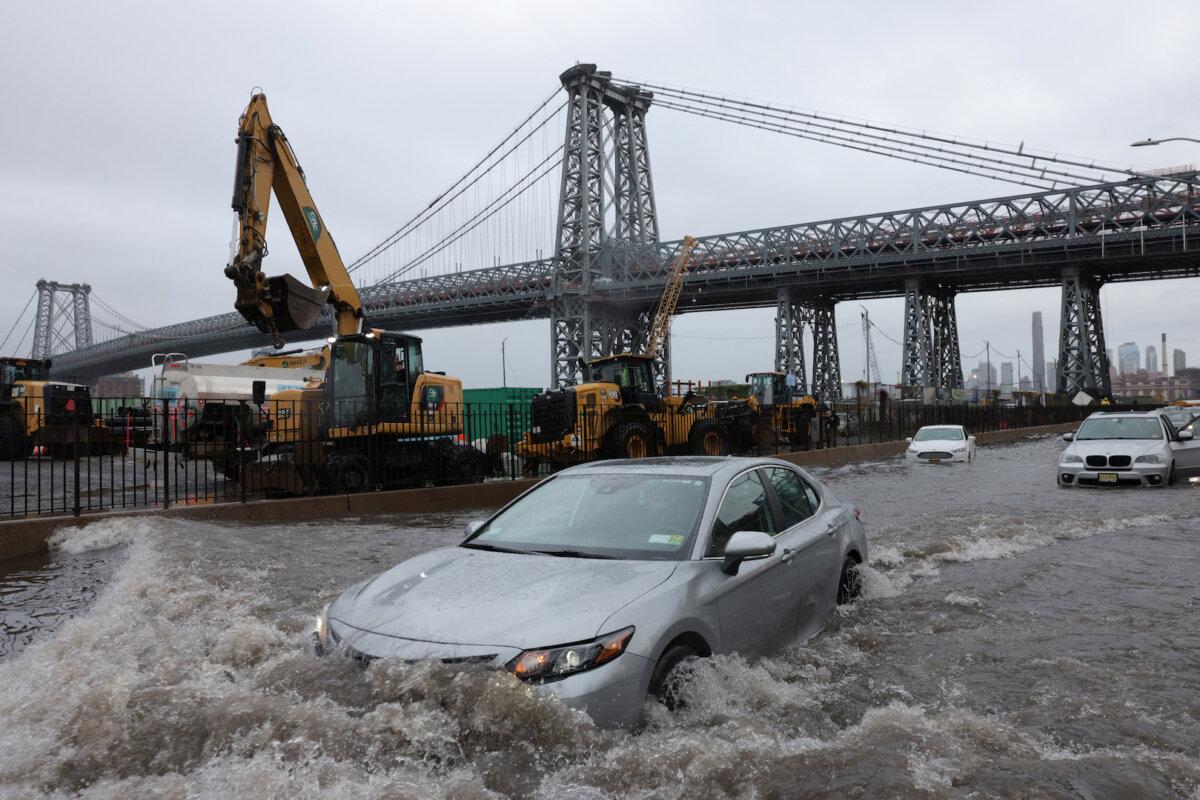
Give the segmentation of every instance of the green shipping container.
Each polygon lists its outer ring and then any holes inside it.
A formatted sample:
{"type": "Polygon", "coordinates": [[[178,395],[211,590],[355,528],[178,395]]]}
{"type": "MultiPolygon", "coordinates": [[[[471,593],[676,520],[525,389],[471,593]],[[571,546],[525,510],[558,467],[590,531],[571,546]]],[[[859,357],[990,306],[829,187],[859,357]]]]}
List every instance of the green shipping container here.
{"type": "Polygon", "coordinates": [[[516,387],[498,387],[492,388],[464,389],[464,419],[467,438],[471,442],[497,435],[508,436],[510,445],[515,445],[530,427],[530,405],[533,397],[542,392],[542,388],[516,387]]]}

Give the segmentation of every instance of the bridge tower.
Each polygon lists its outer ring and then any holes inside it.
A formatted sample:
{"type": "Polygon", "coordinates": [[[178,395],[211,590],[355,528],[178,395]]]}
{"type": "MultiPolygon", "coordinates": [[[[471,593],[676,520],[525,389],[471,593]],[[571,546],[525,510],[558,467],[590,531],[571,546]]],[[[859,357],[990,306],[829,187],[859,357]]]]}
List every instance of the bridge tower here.
{"type": "Polygon", "coordinates": [[[1062,312],[1061,316],[1057,392],[1072,395],[1082,391],[1096,398],[1111,396],[1111,384],[1108,360],[1104,337],[1099,293],[1102,282],[1099,277],[1086,274],[1079,266],[1067,266],[1062,271],[1062,312]]]}
{"type": "Polygon", "coordinates": [[[955,390],[964,388],[955,305],[955,292],[951,287],[940,285],[927,285],[919,277],[905,279],[905,318],[901,384],[902,397],[907,398],[921,398],[925,387],[934,387],[939,398],[946,399],[955,390]]]}
{"type": "Polygon", "coordinates": [[[803,341],[803,329],[806,321],[811,322],[811,310],[801,304],[793,289],[784,287],[777,291],[777,309],[775,321],[776,344],[775,351],[775,371],[794,375],[797,393],[808,394],[808,380],[806,374],[803,341]]]}
{"type": "MultiPolygon", "coordinates": [[[[552,385],[556,387],[577,382],[580,376],[579,361],[619,352],[639,350],[645,338],[653,309],[605,303],[592,299],[593,288],[612,277],[605,251],[608,246],[654,245],[659,238],[645,120],[653,96],[637,87],[613,84],[610,73],[597,70],[595,64],[578,64],[559,76],[568,94],[568,102],[555,263],[550,296],[552,385]]],[[[667,382],[669,347],[665,346],[656,365],[660,381],[667,382]]]]}
{"type": "Polygon", "coordinates": [[[841,399],[842,391],[835,311],[835,301],[832,297],[818,296],[811,299],[811,314],[814,345],[812,391],[813,396],[824,402],[833,402],[841,399]]]}
{"type": "Polygon", "coordinates": [[[91,346],[93,342],[92,324],[90,310],[90,284],[63,284],[42,279],[36,283],[38,297],[31,356],[42,359],[49,358],[58,353],[91,346]]]}

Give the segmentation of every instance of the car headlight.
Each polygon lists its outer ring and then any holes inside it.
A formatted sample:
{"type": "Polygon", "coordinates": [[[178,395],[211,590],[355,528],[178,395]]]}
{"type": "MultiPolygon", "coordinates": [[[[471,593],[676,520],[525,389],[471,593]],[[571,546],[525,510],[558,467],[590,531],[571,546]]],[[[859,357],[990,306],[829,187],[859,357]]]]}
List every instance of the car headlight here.
{"type": "Polygon", "coordinates": [[[554,647],[524,651],[507,663],[506,668],[521,680],[541,683],[564,677],[594,668],[613,660],[624,652],[634,633],[635,627],[629,627],[586,642],[554,647]]]}
{"type": "Polygon", "coordinates": [[[1060,463],[1083,463],[1083,458],[1076,454],[1070,453],[1066,453],[1061,456],[1060,463]]]}
{"type": "Polygon", "coordinates": [[[326,605],[316,617],[313,634],[315,649],[319,655],[323,654],[328,651],[330,642],[330,633],[327,615],[329,605],[326,605]]]}
{"type": "Polygon", "coordinates": [[[1161,457],[1156,454],[1150,454],[1137,457],[1134,463],[1161,463],[1162,461],[1161,457]]]}

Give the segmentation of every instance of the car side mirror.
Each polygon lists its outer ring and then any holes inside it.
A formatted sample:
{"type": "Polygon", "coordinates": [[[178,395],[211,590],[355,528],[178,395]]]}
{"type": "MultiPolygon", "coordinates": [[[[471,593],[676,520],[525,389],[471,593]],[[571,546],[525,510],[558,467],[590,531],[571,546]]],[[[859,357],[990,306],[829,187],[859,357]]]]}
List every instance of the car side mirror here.
{"type": "Polygon", "coordinates": [[[1189,430],[1182,430],[1177,433],[1178,440],[1182,442],[1186,441],[1190,441],[1194,439],[1194,433],[1189,430]]]}
{"type": "Polygon", "coordinates": [[[907,443],[912,443],[913,441],[913,437],[907,437],[906,440],[907,443]]]}
{"type": "Polygon", "coordinates": [[[1075,434],[1074,432],[1067,432],[1062,435],[1063,440],[1068,441],[1073,441],[1075,434]]]}
{"type": "Polygon", "coordinates": [[[473,535],[485,524],[486,520],[474,520],[466,523],[465,528],[465,533],[468,537],[473,535]]]}
{"type": "Polygon", "coordinates": [[[776,542],[771,536],[765,533],[756,531],[737,531],[730,539],[725,547],[724,560],[721,569],[726,575],[736,575],[742,562],[748,560],[756,560],[766,558],[773,554],[776,548],[776,542]]]}

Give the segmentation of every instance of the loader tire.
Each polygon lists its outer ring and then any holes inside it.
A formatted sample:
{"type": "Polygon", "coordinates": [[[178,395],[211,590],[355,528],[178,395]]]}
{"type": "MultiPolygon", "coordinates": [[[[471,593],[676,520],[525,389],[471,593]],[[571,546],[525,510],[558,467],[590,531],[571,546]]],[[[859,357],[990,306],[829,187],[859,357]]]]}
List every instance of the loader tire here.
{"type": "Polygon", "coordinates": [[[603,454],[605,458],[630,459],[639,459],[655,455],[655,440],[648,427],[639,422],[625,422],[617,425],[607,434],[603,454]]]}
{"type": "Polygon", "coordinates": [[[703,456],[717,456],[726,454],[728,447],[727,435],[721,425],[714,420],[701,420],[693,425],[688,437],[689,452],[694,455],[703,456]]]}

